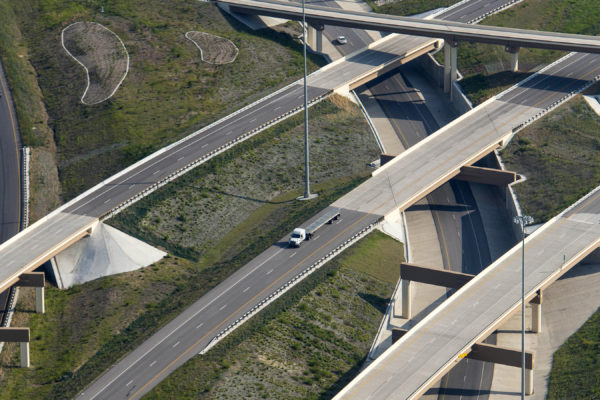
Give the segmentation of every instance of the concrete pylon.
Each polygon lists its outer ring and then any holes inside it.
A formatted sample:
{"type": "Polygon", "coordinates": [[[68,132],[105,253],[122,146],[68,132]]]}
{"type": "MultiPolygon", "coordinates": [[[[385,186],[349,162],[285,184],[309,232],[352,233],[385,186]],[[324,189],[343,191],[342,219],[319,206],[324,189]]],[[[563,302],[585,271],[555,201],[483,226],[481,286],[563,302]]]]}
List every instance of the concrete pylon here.
{"type": "Polygon", "coordinates": [[[322,53],[323,49],[323,37],[324,25],[313,25],[307,23],[307,45],[314,51],[312,52],[322,53]]]}
{"type": "Polygon", "coordinates": [[[36,287],[36,298],[35,296],[36,302],[36,313],[40,313],[41,314],[45,313],[45,294],[44,287],[36,287]]]}
{"type": "Polygon", "coordinates": [[[446,40],[444,46],[444,92],[452,95],[453,85],[457,78],[457,52],[458,42],[451,42],[446,40]]]}
{"type": "Polygon", "coordinates": [[[411,319],[411,308],[412,304],[411,299],[411,281],[403,279],[401,284],[402,298],[402,317],[407,319],[411,319]]]}
{"type": "Polygon", "coordinates": [[[23,368],[29,368],[30,366],[30,359],[29,342],[20,342],[20,366],[23,368]]]}
{"type": "Polygon", "coordinates": [[[511,71],[514,72],[518,72],[518,57],[519,49],[521,49],[517,46],[507,46],[506,45],[505,50],[511,54],[511,71]]]}
{"type": "Polygon", "coordinates": [[[318,53],[322,53],[323,51],[323,37],[324,27],[325,26],[321,25],[317,27],[316,28],[316,52],[318,53]]]}
{"type": "Polygon", "coordinates": [[[316,32],[315,28],[311,25],[307,23],[305,28],[306,36],[306,43],[310,48],[314,50],[316,46],[316,32]]]}
{"type": "Polygon", "coordinates": [[[540,333],[542,330],[542,292],[540,291],[530,302],[532,309],[532,315],[531,313],[532,321],[532,332],[536,333],[540,333]]]}

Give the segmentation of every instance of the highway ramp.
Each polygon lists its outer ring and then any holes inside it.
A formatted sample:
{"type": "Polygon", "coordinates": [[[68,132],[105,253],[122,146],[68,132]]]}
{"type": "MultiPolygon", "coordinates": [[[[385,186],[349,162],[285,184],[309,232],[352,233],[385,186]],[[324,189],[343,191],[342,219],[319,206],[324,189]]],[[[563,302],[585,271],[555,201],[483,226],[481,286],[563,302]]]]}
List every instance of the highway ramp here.
{"type": "MultiPolygon", "coordinates": [[[[84,235],[89,229],[90,221],[75,216],[82,216],[98,220],[110,217],[114,213],[198,165],[297,112],[301,112],[303,105],[303,85],[297,81],[254,103],[158,151],[99,184],[56,210],[47,217],[18,234],[11,240],[0,245],[0,259],[9,261],[5,264],[0,275],[0,292],[10,286],[19,274],[35,269],[62,248],[65,240],[84,235]],[[44,232],[59,232],[52,240],[39,241],[39,251],[29,252],[23,250],[30,247],[29,237],[35,236],[37,230],[44,232]],[[80,226],[65,237],[60,227],[67,219],[70,230],[78,220],[80,226]],[[61,218],[55,218],[59,213],[61,218]]],[[[439,44],[437,40],[409,37],[401,38],[389,35],[363,51],[359,51],[324,67],[309,76],[308,85],[309,104],[314,104],[339,89],[347,90],[349,86],[375,77],[383,71],[431,50],[439,44]]]]}
{"type": "MultiPolygon", "coordinates": [[[[84,399],[135,398],[149,391],[172,371],[199,352],[217,337],[223,337],[270,300],[285,287],[301,272],[321,263],[367,232],[385,215],[407,207],[457,174],[461,166],[475,162],[510,138],[514,129],[540,115],[568,93],[582,89],[597,75],[597,71],[588,67],[588,61],[599,62],[600,56],[575,54],[559,61],[524,83],[490,100],[423,140],[380,169],[378,173],[330,206],[342,210],[342,218],[334,224],[325,226],[314,239],[306,242],[297,250],[286,247],[289,236],[284,237],[196,303],[163,330],[154,335],[138,349],[98,379],[77,398],[84,399]]],[[[318,218],[327,209],[313,218],[318,218]]]]}
{"type": "MultiPolygon", "coordinates": [[[[522,244],[518,244],[453,295],[412,329],[360,374],[334,398],[337,399],[414,399],[420,396],[458,361],[474,344],[483,340],[511,315],[520,309],[521,292],[522,244]]],[[[544,225],[525,240],[525,285],[526,299],[531,299],[537,291],[545,288],[600,245],[600,186],[587,196],[544,225]]]]}
{"type": "Polygon", "coordinates": [[[4,75],[3,67],[0,64],[0,243],[4,242],[14,235],[20,230],[21,218],[21,190],[20,139],[16,117],[13,110],[10,91],[4,75]]]}

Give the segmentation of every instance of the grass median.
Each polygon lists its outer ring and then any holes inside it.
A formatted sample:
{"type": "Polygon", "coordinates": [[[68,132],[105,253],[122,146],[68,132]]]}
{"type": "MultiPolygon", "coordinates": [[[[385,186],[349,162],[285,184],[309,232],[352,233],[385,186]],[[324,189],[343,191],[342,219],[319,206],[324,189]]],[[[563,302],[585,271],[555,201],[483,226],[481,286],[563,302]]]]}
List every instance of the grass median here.
{"type": "Polygon", "coordinates": [[[207,399],[256,399],[275,398],[298,399],[329,399],[357,375],[365,360],[399,275],[399,266],[404,257],[402,244],[376,230],[338,257],[327,264],[202,356],[196,356],[167,378],[144,398],[149,399],[176,399],[184,398],[207,399]]]}

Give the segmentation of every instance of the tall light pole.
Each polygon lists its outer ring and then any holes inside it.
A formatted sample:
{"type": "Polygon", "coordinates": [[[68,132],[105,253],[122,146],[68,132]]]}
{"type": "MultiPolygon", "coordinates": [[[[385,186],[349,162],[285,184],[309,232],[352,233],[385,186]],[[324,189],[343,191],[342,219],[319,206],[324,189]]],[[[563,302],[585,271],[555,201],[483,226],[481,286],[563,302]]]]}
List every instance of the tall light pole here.
{"type": "Polygon", "coordinates": [[[305,155],[305,191],[303,196],[298,197],[298,200],[308,200],[317,197],[317,194],[311,194],[310,189],[309,146],[308,131],[308,127],[307,86],[307,46],[306,39],[308,28],[306,25],[305,14],[305,0],[302,0],[302,25],[303,33],[302,37],[303,43],[304,71],[304,133],[305,155]]]}
{"type": "Polygon", "coordinates": [[[514,217],[514,223],[521,227],[522,239],[522,265],[521,306],[521,315],[522,319],[521,330],[521,343],[522,357],[521,380],[521,399],[524,400],[525,396],[525,321],[525,266],[525,226],[532,224],[534,220],[533,217],[524,215],[519,215],[514,217]]]}

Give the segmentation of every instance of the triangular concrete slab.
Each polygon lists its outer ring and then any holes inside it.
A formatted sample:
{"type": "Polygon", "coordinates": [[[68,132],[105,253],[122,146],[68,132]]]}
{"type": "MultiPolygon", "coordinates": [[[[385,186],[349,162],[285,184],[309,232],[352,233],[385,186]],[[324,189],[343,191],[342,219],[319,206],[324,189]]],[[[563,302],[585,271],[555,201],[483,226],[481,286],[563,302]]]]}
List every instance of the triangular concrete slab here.
{"type": "Polygon", "coordinates": [[[164,257],[166,253],[153,247],[110,226],[100,223],[93,231],[91,235],[82,239],[57,255],[53,261],[53,269],[58,288],[68,288],[74,285],[84,283],[102,277],[135,270],[149,265],[158,261],[164,257]]]}

